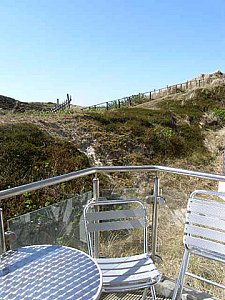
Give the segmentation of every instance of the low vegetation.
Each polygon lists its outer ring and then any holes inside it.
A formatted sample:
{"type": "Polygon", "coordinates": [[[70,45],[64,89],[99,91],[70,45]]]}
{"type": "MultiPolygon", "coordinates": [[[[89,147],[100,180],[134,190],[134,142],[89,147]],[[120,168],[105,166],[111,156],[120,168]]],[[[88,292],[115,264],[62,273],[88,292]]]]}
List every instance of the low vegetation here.
{"type": "Polygon", "coordinates": [[[159,108],[168,110],[177,113],[182,116],[186,116],[193,117],[196,122],[207,112],[213,111],[214,109],[221,108],[225,108],[225,84],[223,85],[215,86],[204,88],[200,88],[190,91],[186,94],[183,94],[168,98],[168,100],[166,99],[158,105],[159,108]]]}
{"type": "Polygon", "coordinates": [[[178,122],[181,116],[166,110],[151,110],[140,108],[124,108],[119,110],[100,112],[92,112],[90,115],[98,131],[92,131],[93,135],[97,142],[95,146],[97,151],[102,158],[106,157],[108,161],[112,161],[115,164],[151,164],[162,163],[181,158],[187,158],[192,162],[201,163],[210,159],[210,154],[207,150],[204,144],[204,132],[196,123],[190,124],[186,122],[178,122]]]}
{"type": "MultiPolygon", "coordinates": [[[[82,153],[72,144],[67,141],[58,140],[54,138],[34,125],[33,124],[13,124],[0,126],[0,141],[1,145],[0,152],[0,190],[6,189],[58,175],[89,167],[89,163],[87,157],[82,153]]],[[[32,193],[26,193],[9,201],[2,201],[2,206],[6,217],[17,215],[22,213],[48,205],[58,200],[62,197],[69,193],[78,193],[82,189],[88,188],[90,183],[80,179],[73,182],[59,185],[58,187],[32,193]]]]}

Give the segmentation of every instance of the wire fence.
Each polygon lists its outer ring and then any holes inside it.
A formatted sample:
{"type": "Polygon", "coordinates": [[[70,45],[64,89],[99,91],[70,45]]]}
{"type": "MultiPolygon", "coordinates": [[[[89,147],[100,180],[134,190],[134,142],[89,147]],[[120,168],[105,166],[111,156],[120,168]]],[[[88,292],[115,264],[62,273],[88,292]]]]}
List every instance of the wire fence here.
{"type": "Polygon", "coordinates": [[[66,108],[70,108],[72,99],[72,97],[67,94],[67,98],[64,102],[60,104],[58,98],[57,101],[57,105],[56,105],[48,111],[51,112],[55,112],[66,109],[66,108]]]}
{"type": "Polygon", "coordinates": [[[177,84],[158,89],[155,89],[151,91],[138,94],[114,100],[104,102],[82,108],[82,110],[91,110],[104,109],[109,110],[114,108],[129,107],[144,103],[153,100],[173,94],[181,93],[187,91],[188,89],[192,89],[198,87],[203,87],[207,85],[212,83],[216,79],[225,79],[225,74],[219,71],[213,74],[214,76],[207,75],[207,77],[203,74],[200,79],[197,78],[192,80],[177,84]]]}

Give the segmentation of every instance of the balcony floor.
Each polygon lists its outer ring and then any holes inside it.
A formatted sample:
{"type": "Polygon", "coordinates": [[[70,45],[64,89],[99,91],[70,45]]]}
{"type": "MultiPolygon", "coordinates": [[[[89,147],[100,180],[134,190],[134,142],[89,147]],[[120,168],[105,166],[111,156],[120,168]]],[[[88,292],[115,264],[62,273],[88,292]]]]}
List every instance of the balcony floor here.
{"type": "MultiPolygon", "coordinates": [[[[143,289],[139,291],[132,292],[126,293],[119,293],[109,294],[103,293],[101,296],[100,300],[141,300],[142,296],[143,289]]],[[[171,298],[168,298],[157,296],[157,300],[171,300],[171,298]]],[[[151,300],[150,291],[149,294],[146,300],[151,300]]]]}

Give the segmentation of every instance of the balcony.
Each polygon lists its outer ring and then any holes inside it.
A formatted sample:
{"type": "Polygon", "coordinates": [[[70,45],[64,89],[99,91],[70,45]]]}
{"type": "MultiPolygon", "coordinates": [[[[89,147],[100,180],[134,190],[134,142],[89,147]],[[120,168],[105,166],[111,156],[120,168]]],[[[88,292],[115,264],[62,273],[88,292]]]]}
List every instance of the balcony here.
{"type": "MultiPolygon", "coordinates": [[[[156,286],[157,299],[171,299],[174,286],[174,279],[176,278],[182,257],[183,247],[182,241],[187,201],[189,194],[196,189],[205,189],[218,190],[218,181],[225,181],[225,176],[218,174],[213,174],[196,171],[159,166],[117,166],[113,167],[99,167],[82,170],[13,188],[0,192],[1,203],[12,200],[15,196],[41,190],[47,187],[54,186],[75,180],[80,177],[92,178],[93,186],[91,191],[59,199],[58,202],[40,209],[6,220],[8,236],[1,233],[1,253],[8,248],[14,249],[22,246],[46,244],[60,244],[76,248],[87,252],[87,245],[83,219],[83,206],[91,199],[98,201],[103,197],[110,199],[120,199],[139,198],[147,204],[149,219],[149,230],[148,234],[149,246],[149,252],[163,275],[163,281],[156,286]],[[101,182],[105,176],[113,177],[114,185],[111,190],[106,190],[101,182]],[[129,174],[132,178],[132,186],[121,186],[120,174],[129,174]],[[16,238],[14,241],[14,236],[11,232],[15,233],[16,238]]],[[[183,299],[225,299],[225,292],[206,283],[202,283],[193,278],[187,277],[185,290],[183,294],[183,299]]],[[[225,285],[225,269],[214,262],[204,262],[199,258],[190,262],[191,271],[200,271],[202,277],[218,281],[225,285]]],[[[110,253],[116,250],[121,256],[124,249],[123,244],[124,236],[116,241],[113,236],[107,240],[101,239],[97,251],[101,256],[105,250],[110,253]]],[[[103,294],[100,300],[127,299],[141,299],[141,293],[137,291],[133,293],[119,294],[103,294]]],[[[137,234],[137,239],[129,240],[129,236],[125,237],[128,242],[130,249],[134,250],[140,246],[140,241],[137,234]]]]}

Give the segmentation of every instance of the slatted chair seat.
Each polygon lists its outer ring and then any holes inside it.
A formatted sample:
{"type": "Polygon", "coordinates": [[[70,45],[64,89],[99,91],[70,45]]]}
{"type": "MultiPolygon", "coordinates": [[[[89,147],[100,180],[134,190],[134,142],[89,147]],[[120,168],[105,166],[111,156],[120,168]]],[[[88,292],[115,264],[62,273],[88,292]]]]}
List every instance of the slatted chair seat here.
{"type": "Polygon", "coordinates": [[[138,283],[143,285],[143,287],[149,287],[149,277],[151,280],[152,284],[156,284],[160,278],[160,274],[150,257],[144,254],[140,255],[120,258],[110,259],[96,259],[99,265],[103,275],[103,284],[111,286],[110,290],[117,291],[121,291],[121,284],[123,290],[130,290],[131,286],[138,283]]]}
{"type": "Polygon", "coordinates": [[[84,216],[89,248],[89,253],[94,257],[93,235],[101,231],[111,231],[125,229],[129,230],[139,228],[143,229],[143,251],[141,254],[122,257],[116,257],[96,258],[102,272],[103,278],[103,292],[111,293],[141,289],[145,289],[142,298],[145,299],[147,295],[147,290],[150,288],[152,295],[152,299],[156,299],[154,285],[160,281],[161,275],[147,252],[147,217],[146,208],[141,201],[134,199],[129,201],[119,200],[109,200],[89,203],[85,208],[84,212],[84,216]],[[132,208],[128,206],[134,204],[139,208],[132,208]],[[115,205],[119,206],[116,210],[115,205]]]}
{"type": "Polygon", "coordinates": [[[225,264],[225,203],[216,202],[213,197],[218,197],[224,200],[225,198],[225,194],[223,193],[213,191],[197,190],[192,193],[188,202],[186,220],[184,232],[184,243],[185,249],[182,261],[172,300],[177,300],[181,299],[182,291],[184,283],[185,275],[187,275],[214,285],[225,290],[225,286],[202,277],[198,275],[187,272],[190,254],[193,254],[205,258],[214,260],[225,264]],[[207,198],[211,196],[211,200],[207,198]]]}

